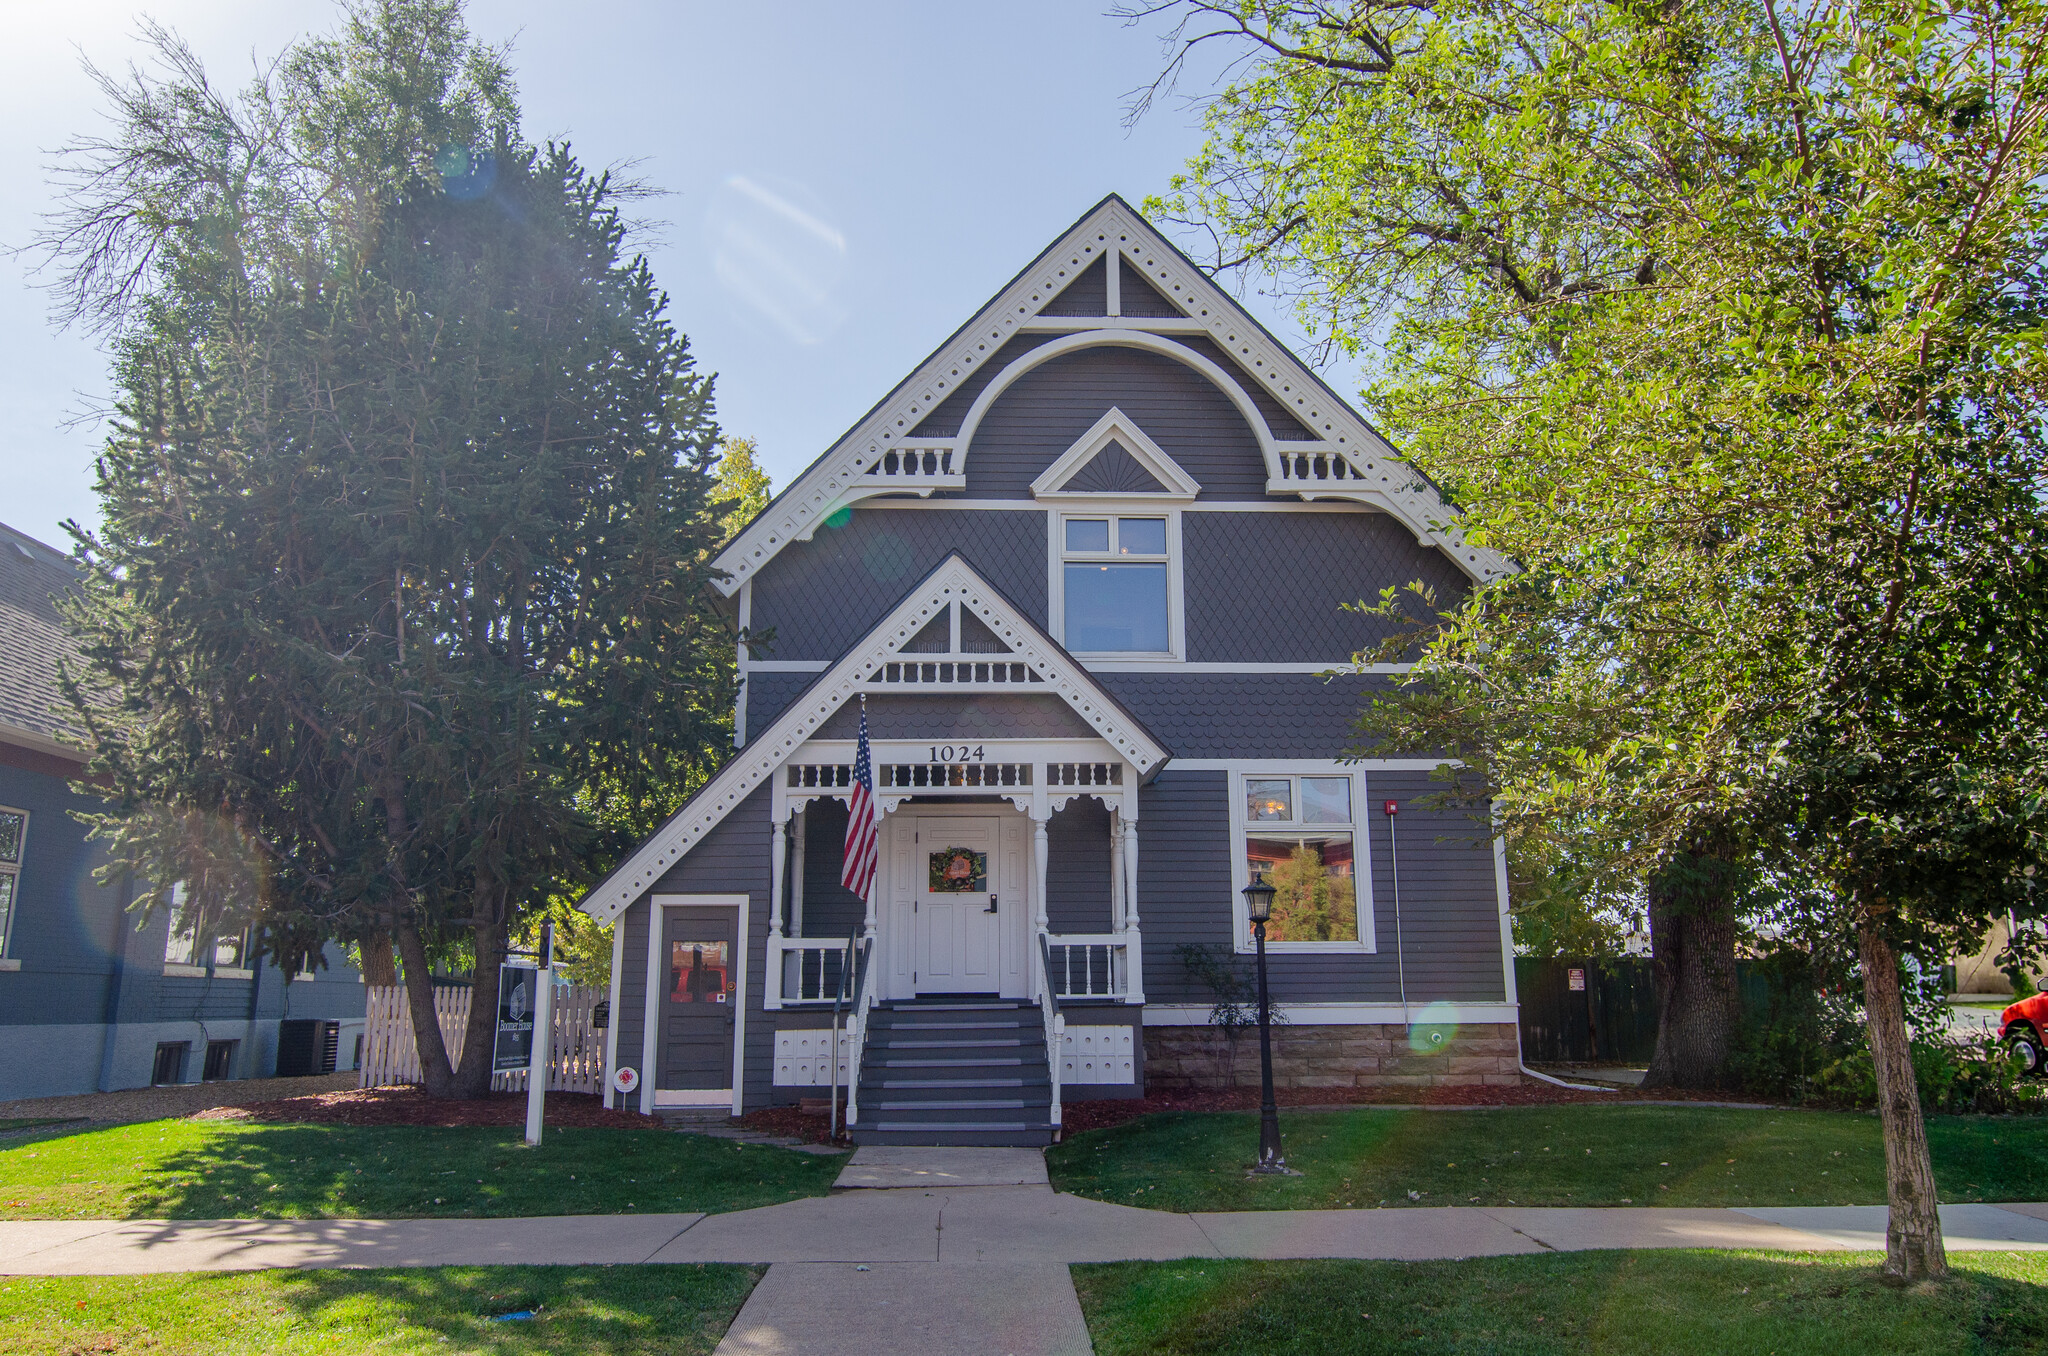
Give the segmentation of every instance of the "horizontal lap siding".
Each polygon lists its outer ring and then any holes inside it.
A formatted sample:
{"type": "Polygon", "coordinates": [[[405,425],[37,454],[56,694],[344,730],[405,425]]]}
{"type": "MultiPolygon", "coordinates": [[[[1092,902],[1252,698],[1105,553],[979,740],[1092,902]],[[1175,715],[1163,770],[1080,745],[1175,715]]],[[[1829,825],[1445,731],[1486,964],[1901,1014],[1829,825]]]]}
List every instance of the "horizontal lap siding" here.
{"type": "Polygon", "coordinates": [[[1267,474],[1254,432],[1226,395],[1193,369],[1166,356],[1130,348],[1100,346],[1054,358],[1020,378],[992,404],[977,429],[966,459],[967,494],[977,498],[1029,498],[1031,482],[1113,407],[1118,407],[1202,486],[1202,499],[1263,500],[1267,474]]]}
{"type": "MultiPolygon", "coordinates": [[[[1492,850],[1485,828],[1462,809],[1427,810],[1411,800],[1443,791],[1426,773],[1367,773],[1366,802],[1353,810],[1371,865],[1377,953],[1270,954],[1269,971],[1276,1002],[1397,1002],[1402,998],[1396,956],[1391,865],[1381,800],[1399,799],[1401,909],[1409,1002],[1491,1002],[1505,998],[1492,850]]],[[[1145,943],[1147,1000],[1156,1003],[1212,1003],[1214,996],[1186,976],[1179,947],[1233,945],[1233,880],[1227,777],[1223,772],[1175,772],[1169,768],[1141,793],[1139,906],[1145,943]]]]}
{"type": "Polygon", "coordinates": [[[1357,716],[1373,693],[1391,690],[1389,678],[1348,674],[1326,681],[1317,674],[1229,674],[1165,671],[1157,673],[1097,673],[1093,677],[1132,712],[1178,758],[1336,758],[1354,745],[1357,716]]]}
{"type": "Polygon", "coordinates": [[[1174,335],[1173,339],[1214,362],[1232,376],[1248,394],[1266,422],[1272,438],[1281,441],[1314,441],[1317,436],[1296,419],[1284,404],[1249,376],[1237,360],[1209,337],[1200,335],[1174,335]]]}
{"type": "Polygon", "coordinates": [[[968,374],[956,387],[911,433],[910,438],[951,438],[957,434],[974,402],[995,377],[1017,358],[1057,337],[1050,334],[1016,335],[968,374]]]}
{"type": "Polygon", "coordinates": [[[1418,580],[1433,590],[1438,606],[1451,607],[1466,593],[1466,579],[1438,550],[1422,548],[1393,518],[1377,513],[1256,513],[1200,512],[1183,516],[1184,575],[1187,657],[1195,662],[1335,663],[1375,645],[1398,628],[1345,608],[1360,603],[1375,603],[1385,587],[1403,588],[1402,602],[1413,605],[1405,586],[1418,580]]]}
{"type": "Polygon", "coordinates": [[[1050,929],[1057,933],[1096,933],[1110,930],[1110,816],[1103,804],[1091,798],[1078,798],[1054,815],[1048,823],[1048,859],[1046,889],[1050,929]]]}
{"type": "MultiPolygon", "coordinates": [[[[871,631],[916,583],[956,551],[1036,624],[1045,626],[1047,611],[1047,522],[1041,513],[996,510],[855,507],[843,527],[819,526],[811,542],[790,542],[752,581],[751,627],[774,631],[772,642],[754,648],[754,658],[781,660],[834,660],[871,631]]],[[[750,711],[749,723],[755,730],[766,728],[750,711]]]]}
{"type": "Polygon", "coordinates": [[[865,903],[841,883],[844,844],[848,814],[845,802],[834,798],[811,801],[805,810],[804,933],[809,936],[843,938],[853,929],[864,925],[865,903]]]}
{"type": "MultiPolygon", "coordinates": [[[[624,932],[617,983],[617,1000],[610,1018],[616,1027],[615,1059],[619,1067],[633,1067],[645,1079],[652,1080],[653,1070],[643,1067],[644,1013],[646,994],[646,967],[650,903],[643,895],[622,914],[617,924],[624,932]]],[[[637,1094],[629,1097],[611,1093],[613,1104],[636,1110],[639,1104],[637,1094]]]]}
{"type": "MultiPolygon", "coordinates": [[[[772,1078],[773,1030],[762,1006],[765,977],[765,957],[770,911],[770,791],[764,786],[750,795],[656,882],[649,894],[747,894],[750,898],[746,984],[746,1048],[744,1056],[745,1104],[752,1108],[767,1105],[772,1078]]],[[[644,976],[645,954],[643,946],[640,962],[644,976]]]]}

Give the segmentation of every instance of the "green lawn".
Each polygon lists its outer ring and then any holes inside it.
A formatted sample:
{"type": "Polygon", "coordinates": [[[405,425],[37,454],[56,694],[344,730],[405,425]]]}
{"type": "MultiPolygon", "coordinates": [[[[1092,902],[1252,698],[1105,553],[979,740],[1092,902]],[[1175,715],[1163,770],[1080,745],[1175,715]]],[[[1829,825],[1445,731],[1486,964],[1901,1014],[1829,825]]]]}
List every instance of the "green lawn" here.
{"type": "Polygon", "coordinates": [[[2012,1253],[1962,1255],[1952,1281],[1902,1290],[1879,1282],[1876,1255],[1686,1252],[1586,1252],[1416,1263],[1342,1261],[1117,1263],[1072,1268],[1097,1356],[1338,1356],[1401,1352],[1403,1356],[1563,1356],[1597,1352],[1598,1356],[1947,1356],[2035,1356],[2048,1349],[2048,1256],[2012,1253]]]}
{"type": "Polygon", "coordinates": [[[764,1269],[730,1265],[679,1265],[656,1267],[496,1267],[210,1273],[112,1277],[0,1278],[0,1350],[15,1356],[82,1356],[86,1353],[144,1353],[154,1356],[232,1356],[237,1353],[549,1353],[553,1356],[704,1356],[713,1350],[764,1269]],[[492,1322],[493,1317],[523,1310],[536,1313],[530,1321],[492,1322]]]}
{"type": "Polygon", "coordinates": [[[257,1125],[242,1122],[168,1120],[67,1134],[26,1135],[0,1144],[0,1218],[150,1218],[503,1216],[736,1210],[827,1193],[843,1159],[657,1130],[550,1129],[537,1149],[524,1146],[519,1129],[257,1125]]]}
{"type": "MultiPolygon", "coordinates": [[[[1881,1137],[1876,1117],[1851,1113],[1663,1107],[1564,1106],[1448,1112],[1378,1108],[1282,1112],[1281,1122],[1287,1162],[1303,1176],[1247,1178],[1244,1170],[1256,1160],[1257,1115],[1246,1113],[1172,1113],[1073,1136],[1047,1154],[1055,1188],[1099,1199],[1175,1211],[1481,1204],[1691,1206],[1873,1204],[1885,1201],[1881,1137]]],[[[2048,1118],[1936,1117],[1927,1126],[1943,1201],[2048,1200],[2048,1118]]]]}

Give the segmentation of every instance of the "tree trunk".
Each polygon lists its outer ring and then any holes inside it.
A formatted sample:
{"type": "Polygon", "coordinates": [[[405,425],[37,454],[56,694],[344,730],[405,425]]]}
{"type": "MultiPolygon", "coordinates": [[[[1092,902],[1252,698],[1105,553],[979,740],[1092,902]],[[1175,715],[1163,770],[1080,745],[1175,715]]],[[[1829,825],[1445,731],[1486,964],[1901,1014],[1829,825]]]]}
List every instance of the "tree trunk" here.
{"type": "MultiPolygon", "coordinates": [[[[461,1061],[453,1073],[453,1096],[466,1099],[479,1098],[488,1095],[493,1072],[499,999],[499,967],[505,958],[508,930],[502,922],[479,922],[473,926],[474,967],[471,1000],[461,1061]]],[[[547,1036],[536,1028],[534,1038],[541,1041],[547,1036]]],[[[475,915],[480,919],[489,916],[480,911],[475,915]]]]}
{"type": "Polygon", "coordinates": [[[396,928],[396,941],[404,963],[403,976],[424,1086],[431,1097],[448,1097],[456,1095],[454,1077],[439,1024],[435,1005],[430,961],[416,927],[409,921],[401,921],[396,928]]]}
{"type": "Polygon", "coordinates": [[[1859,949],[1863,979],[1867,1038],[1874,1059],[1879,1113],[1883,1132],[1889,1211],[1885,1273],[1902,1282],[1943,1278],[1948,1270],[1937,1205],[1938,1201],[1900,991],[1897,954],[1866,909],[1859,925],[1859,949]]]}
{"type": "Polygon", "coordinates": [[[399,982],[392,944],[389,934],[380,930],[366,934],[359,940],[363,980],[366,986],[393,986],[399,982]]]}
{"type": "Polygon", "coordinates": [[[1649,881],[1648,892],[1653,972],[1657,982],[1658,1028],[1654,1051],[1642,1086],[1716,1090],[1727,1085],[1729,1051],[1739,1015],[1735,962],[1734,864],[1722,855],[1687,853],[1649,881]]]}

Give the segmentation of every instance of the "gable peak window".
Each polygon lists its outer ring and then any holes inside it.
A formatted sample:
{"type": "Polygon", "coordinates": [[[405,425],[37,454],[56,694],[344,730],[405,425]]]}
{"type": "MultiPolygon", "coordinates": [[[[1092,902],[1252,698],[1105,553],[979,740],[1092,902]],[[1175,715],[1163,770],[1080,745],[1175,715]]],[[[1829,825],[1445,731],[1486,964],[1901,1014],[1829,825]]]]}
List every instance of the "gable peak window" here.
{"type": "Polygon", "coordinates": [[[1170,655],[1177,649],[1174,622],[1173,519],[1161,514],[1074,514],[1062,515],[1059,526],[1062,643],[1074,654],[1170,655]]]}

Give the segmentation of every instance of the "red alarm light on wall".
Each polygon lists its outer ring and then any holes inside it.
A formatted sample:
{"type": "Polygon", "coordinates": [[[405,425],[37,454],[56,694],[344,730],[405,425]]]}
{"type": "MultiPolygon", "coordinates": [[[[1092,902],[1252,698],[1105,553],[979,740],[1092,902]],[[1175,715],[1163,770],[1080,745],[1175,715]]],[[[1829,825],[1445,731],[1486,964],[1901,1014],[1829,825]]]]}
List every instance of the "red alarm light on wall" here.
{"type": "Polygon", "coordinates": [[[1390,799],[1383,802],[1383,811],[1386,816],[1393,817],[1397,814],[1398,808],[1398,802],[1394,800],[1390,799]]]}

